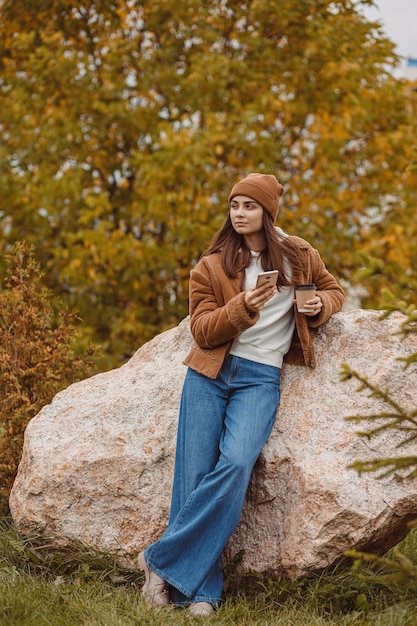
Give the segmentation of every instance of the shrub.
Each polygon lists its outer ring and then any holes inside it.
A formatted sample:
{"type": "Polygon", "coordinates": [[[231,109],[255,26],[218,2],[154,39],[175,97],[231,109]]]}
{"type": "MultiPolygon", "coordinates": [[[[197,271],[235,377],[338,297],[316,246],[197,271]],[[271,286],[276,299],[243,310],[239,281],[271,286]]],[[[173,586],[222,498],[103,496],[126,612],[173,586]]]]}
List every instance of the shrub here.
{"type": "Polygon", "coordinates": [[[9,493],[15,477],[23,445],[24,431],[28,422],[44,405],[48,404],[56,393],[75,381],[85,377],[92,369],[91,359],[75,355],[71,347],[76,332],[75,325],[78,319],[74,313],[60,310],[59,303],[42,283],[42,276],[31,249],[24,242],[17,242],[7,256],[8,268],[3,287],[0,291],[0,510],[6,509],[9,493]]]}

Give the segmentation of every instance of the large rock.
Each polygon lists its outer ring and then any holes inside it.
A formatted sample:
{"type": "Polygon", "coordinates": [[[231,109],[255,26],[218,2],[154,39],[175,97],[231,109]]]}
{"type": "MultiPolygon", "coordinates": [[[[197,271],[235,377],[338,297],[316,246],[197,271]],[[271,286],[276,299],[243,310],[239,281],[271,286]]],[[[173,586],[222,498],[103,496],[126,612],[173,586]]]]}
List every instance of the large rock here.
{"type": "MultiPolygon", "coordinates": [[[[379,386],[390,388],[393,396],[408,410],[417,407],[416,370],[405,370],[397,358],[417,352],[417,336],[401,341],[396,333],[403,319],[398,313],[380,322],[378,312],[358,310],[336,314],[316,335],[317,370],[285,365],[282,374],[282,396],[276,424],[254,471],[241,521],[224,551],[226,564],[232,562],[238,552],[243,552],[238,571],[268,571],[287,577],[302,577],[339,561],[346,549],[355,548],[381,552],[396,544],[407,533],[407,520],[417,516],[417,479],[407,479],[397,473],[380,480],[370,473],[360,476],[347,466],[354,461],[411,453],[407,448],[396,448],[400,436],[393,430],[370,440],[356,436],[357,425],[344,419],[348,416],[376,413],[387,408],[366,393],[357,393],[357,380],[340,381],[341,362],[345,362],[379,386]]],[[[182,361],[191,343],[187,318],[178,327],[161,334],[138,350],[129,362],[118,369],[92,377],[64,390],[27,425],[23,455],[10,500],[11,511],[19,532],[25,534],[32,530],[53,537],[57,545],[75,539],[117,556],[120,563],[132,565],[138,552],[163,532],[168,517],[179,399],[185,370],[182,361]]]]}

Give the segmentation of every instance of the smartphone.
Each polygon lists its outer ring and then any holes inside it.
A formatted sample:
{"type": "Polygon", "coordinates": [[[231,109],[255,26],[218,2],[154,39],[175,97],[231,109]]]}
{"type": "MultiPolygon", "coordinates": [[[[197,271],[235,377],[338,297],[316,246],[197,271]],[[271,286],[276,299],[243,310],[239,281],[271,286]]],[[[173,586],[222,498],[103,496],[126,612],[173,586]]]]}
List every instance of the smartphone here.
{"type": "Polygon", "coordinates": [[[258,287],[264,284],[268,284],[272,286],[276,285],[278,277],[278,270],[274,270],[270,271],[262,272],[258,275],[256,286],[257,287],[258,287]]]}

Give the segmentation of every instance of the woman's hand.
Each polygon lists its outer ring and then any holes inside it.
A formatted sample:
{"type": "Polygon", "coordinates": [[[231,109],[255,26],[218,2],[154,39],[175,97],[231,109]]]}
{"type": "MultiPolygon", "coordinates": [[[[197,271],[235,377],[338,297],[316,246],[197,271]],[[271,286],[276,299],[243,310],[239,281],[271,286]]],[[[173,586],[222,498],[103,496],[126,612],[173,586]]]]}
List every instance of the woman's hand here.
{"type": "MultiPolygon", "coordinates": [[[[311,309],[311,312],[304,312],[305,315],[310,316],[314,316],[320,313],[320,312],[322,308],[323,304],[319,296],[317,294],[315,297],[307,301],[303,304],[303,308],[311,309]]],[[[296,300],[293,301],[296,302],[296,300]]]]}
{"type": "Polygon", "coordinates": [[[245,295],[245,305],[249,312],[255,313],[260,311],[268,300],[270,300],[277,292],[277,287],[266,284],[259,287],[254,287],[248,290],[245,295]]]}

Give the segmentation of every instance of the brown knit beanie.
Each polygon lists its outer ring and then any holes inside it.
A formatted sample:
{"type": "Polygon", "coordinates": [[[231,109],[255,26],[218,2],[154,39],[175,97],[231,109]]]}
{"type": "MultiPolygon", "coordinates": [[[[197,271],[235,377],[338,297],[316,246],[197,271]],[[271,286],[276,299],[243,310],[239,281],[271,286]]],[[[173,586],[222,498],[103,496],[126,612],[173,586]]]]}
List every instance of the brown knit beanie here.
{"type": "Polygon", "coordinates": [[[283,195],[284,189],[274,175],[269,175],[257,173],[252,173],[234,185],[228,199],[230,205],[232,198],[238,195],[244,195],[249,197],[261,204],[264,209],[266,209],[274,221],[278,215],[279,207],[279,198],[283,195]]]}

